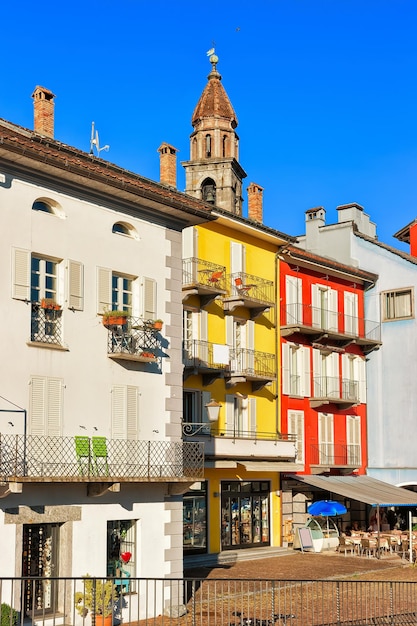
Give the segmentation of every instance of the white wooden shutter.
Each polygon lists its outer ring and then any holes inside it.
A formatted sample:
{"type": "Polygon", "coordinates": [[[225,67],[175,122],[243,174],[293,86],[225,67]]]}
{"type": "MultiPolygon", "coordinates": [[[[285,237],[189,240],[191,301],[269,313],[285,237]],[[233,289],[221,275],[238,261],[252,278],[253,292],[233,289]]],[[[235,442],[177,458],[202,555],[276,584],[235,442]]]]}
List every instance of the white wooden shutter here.
{"type": "Polygon", "coordinates": [[[312,325],[315,327],[321,328],[321,296],[319,287],[317,284],[313,284],[312,287],[312,325]]]}
{"type": "Polygon", "coordinates": [[[154,279],[143,277],[143,315],[144,319],[154,320],[157,316],[156,312],[157,310],[156,295],[157,295],[156,288],[156,282],[154,279]]]}
{"type": "Polygon", "coordinates": [[[345,333],[351,335],[358,336],[358,296],[356,293],[345,291],[344,294],[344,319],[345,333]]]}
{"type": "Polygon", "coordinates": [[[84,295],[83,272],[83,264],[77,261],[68,260],[68,306],[69,308],[81,311],[84,307],[84,300],[83,293],[84,295]]]}
{"type": "Polygon", "coordinates": [[[339,353],[332,353],[325,357],[327,361],[327,378],[328,376],[327,385],[328,395],[334,398],[339,398],[341,394],[340,384],[339,363],[339,353]]]}
{"type": "Polygon", "coordinates": [[[324,385],[323,377],[322,364],[322,357],[321,353],[319,349],[313,348],[313,390],[312,397],[320,397],[322,394],[322,389],[324,385]]]}
{"type": "Polygon", "coordinates": [[[329,312],[328,317],[328,329],[336,332],[339,330],[338,315],[338,293],[336,290],[328,288],[327,293],[327,299],[329,312]]]}
{"type": "Polygon", "coordinates": [[[297,458],[297,462],[304,463],[304,413],[301,411],[288,411],[288,434],[296,435],[297,439],[296,442],[297,458]]]}
{"type": "Polygon", "coordinates": [[[235,397],[232,395],[226,395],[226,430],[228,434],[232,434],[234,430],[234,415],[235,397]]]}
{"type": "Polygon", "coordinates": [[[250,398],[249,401],[249,430],[252,434],[256,434],[257,432],[257,399],[255,398],[250,398]]]}
{"type": "Polygon", "coordinates": [[[112,308],[112,272],[110,269],[98,267],[97,270],[97,313],[102,314],[112,308]]]}
{"type": "Polygon", "coordinates": [[[244,264],[245,258],[245,249],[242,243],[235,242],[230,242],[231,260],[231,272],[232,274],[246,271],[245,270],[244,264]]]}
{"type": "Polygon", "coordinates": [[[31,382],[31,400],[30,429],[31,435],[57,437],[61,436],[62,426],[62,403],[63,384],[62,379],[41,377],[32,377],[31,382]]]}
{"type": "Polygon", "coordinates": [[[234,345],[234,320],[233,316],[227,315],[229,316],[226,316],[226,343],[231,349],[234,345]]]}
{"type": "Polygon", "coordinates": [[[209,360],[209,352],[207,339],[208,337],[208,314],[206,310],[202,309],[199,313],[199,334],[200,344],[199,357],[207,364],[209,360]]]}
{"type": "Polygon", "coordinates": [[[359,399],[361,403],[367,403],[367,395],[366,372],[366,363],[365,359],[358,356],[355,361],[356,361],[357,367],[359,386],[359,399]]]}
{"type": "Polygon", "coordinates": [[[182,234],[182,258],[187,259],[194,258],[198,256],[198,232],[195,227],[191,226],[183,229],[182,234]]]}
{"type": "Polygon", "coordinates": [[[47,382],[47,435],[53,437],[61,437],[62,417],[62,404],[63,406],[62,397],[63,385],[61,379],[49,378],[47,382]]]}
{"type": "Polygon", "coordinates": [[[286,319],[283,323],[290,324],[303,323],[302,306],[302,279],[292,276],[286,276],[286,319]]]}
{"type": "Polygon", "coordinates": [[[111,400],[112,414],[112,439],[126,439],[127,434],[126,431],[126,422],[125,418],[126,412],[126,393],[125,386],[117,385],[112,388],[111,400]]]}
{"type": "Polygon", "coordinates": [[[282,344],[282,392],[285,394],[290,394],[290,345],[286,342],[282,344]]]}
{"type": "Polygon", "coordinates": [[[21,300],[30,301],[30,288],[31,266],[31,255],[29,251],[12,247],[12,298],[21,300]]]}
{"type": "Polygon", "coordinates": [[[307,347],[300,347],[300,356],[302,360],[301,373],[301,394],[305,397],[311,397],[311,376],[310,353],[310,349],[307,347]]]}
{"type": "Polygon", "coordinates": [[[45,436],[46,397],[46,377],[33,376],[31,379],[30,392],[30,435],[45,436]]]}
{"type": "Polygon", "coordinates": [[[138,421],[139,413],[138,408],[139,402],[139,391],[138,387],[134,386],[127,386],[126,391],[126,427],[127,439],[132,440],[136,440],[138,437],[138,421]]]}

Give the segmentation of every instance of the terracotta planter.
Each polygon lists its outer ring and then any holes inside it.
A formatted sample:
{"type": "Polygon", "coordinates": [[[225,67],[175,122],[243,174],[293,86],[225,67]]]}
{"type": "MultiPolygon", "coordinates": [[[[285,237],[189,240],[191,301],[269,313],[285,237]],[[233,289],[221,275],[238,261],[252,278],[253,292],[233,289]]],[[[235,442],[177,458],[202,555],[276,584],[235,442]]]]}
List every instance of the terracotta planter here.
{"type": "Polygon", "coordinates": [[[61,309],[61,306],[55,302],[49,299],[45,298],[44,297],[41,301],[41,308],[49,310],[56,310],[56,311],[61,309]]]}
{"type": "Polygon", "coordinates": [[[156,330],[161,330],[163,326],[163,322],[154,322],[153,324],[153,328],[156,330]]]}
{"type": "Polygon", "coordinates": [[[94,624],[94,618],[95,616],[95,625],[98,626],[113,626],[113,615],[105,616],[96,614],[96,615],[92,617],[92,621],[94,624]]]}
{"type": "Polygon", "coordinates": [[[111,326],[120,325],[124,325],[126,322],[126,317],[124,316],[105,316],[107,317],[103,317],[102,321],[103,325],[107,327],[111,326]]]}

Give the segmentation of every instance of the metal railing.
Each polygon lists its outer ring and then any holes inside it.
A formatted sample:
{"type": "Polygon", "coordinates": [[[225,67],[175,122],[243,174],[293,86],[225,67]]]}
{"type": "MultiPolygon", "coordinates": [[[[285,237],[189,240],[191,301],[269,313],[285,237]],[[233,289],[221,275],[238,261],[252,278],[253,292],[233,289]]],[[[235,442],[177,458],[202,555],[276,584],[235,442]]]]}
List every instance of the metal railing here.
{"type": "Polygon", "coordinates": [[[218,345],[211,342],[195,339],[183,341],[183,363],[185,367],[189,367],[209,369],[222,369],[226,368],[226,364],[216,362],[216,356],[214,346],[218,345]]]}
{"type": "Polygon", "coordinates": [[[246,431],[239,428],[223,428],[214,423],[206,422],[184,422],[182,428],[184,436],[207,435],[205,436],[246,439],[258,441],[296,441],[296,435],[283,433],[272,432],[246,431]]]}
{"type": "MultiPolygon", "coordinates": [[[[168,623],[174,626],[307,626],[378,626],[415,625],[417,618],[417,585],[413,582],[398,581],[306,580],[223,579],[146,579],[142,578],[116,579],[91,579],[96,589],[101,589],[99,582],[112,581],[114,586],[110,595],[109,606],[115,624],[138,623],[160,625],[168,623]],[[131,594],[127,579],[135,591],[131,594]]],[[[40,578],[0,578],[0,598],[5,616],[3,624],[14,626],[33,626],[47,619],[50,626],[83,626],[91,618],[80,615],[75,606],[75,598],[81,608],[86,605],[93,608],[103,602],[104,595],[99,593],[93,599],[87,598],[84,579],[44,577],[40,578]]],[[[91,624],[99,624],[100,615],[93,615],[91,624]]]]}
{"type": "Polygon", "coordinates": [[[381,340],[381,323],[356,316],[349,316],[340,312],[311,306],[307,304],[295,303],[287,304],[283,303],[281,306],[281,326],[303,326],[308,328],[326,331],[344,335],[351,337],[365,339],[378,342],[381,340]]]}
{"type": "Polygon", "coordinates": [[[240,375],[250,377],[268,378],[275,379],[276,377],[276,371],[275,367],[276,363],[274,354],[243,348],[237,349],[230,349],[230,359],[229,370],[231,375],[240,375]]]}
{"type": "Polygon", "coordinates": [[[133,356],[156,357],[160,356],[161,344],[158,331],[154,329],[150,320],[131,316],[126,316],[124,324],[116,325],[106,325],[108,333],[108,354],[124,354],[133,356]]]}
{"type": "Polygon", "coordinates": [[[231,273],[230,277],[231,295],[236,296],[241,296],[248,300],[252,300],[261,304],[266,304],[270,307],[275,306],[274,282],[255,275],[248,274],[244,272],[231,273]]]}
{"type": "Polygon", "coordinates": [[[218,290],[221,291],[226,292],[227,288],[226,281],[226,270],[225,266],[213,263],[199,258],[192,257],[183,260],[183,279],[182,277],[183,287],[190,286],[199,286],[207,288],[214,291],[218,290]]]}
{"type": "Polygon", "coordinates": [[[31,341],[35,342],[59,345],[62,345],[62,310],[58,305],[45,308],[38,303],[32,302],[31,305],[31,341]]]}
{"type": "Polygon", "coordinates": [[[336,444],[325,443],[311,446],[310,451],[311,465],[342,466],[361,467],[362,463],[362,450],[360,444],[336,444]]]}
{"type": "Polygon", "coordinates": [[[204,455],[203,445],[199,442],[184,442],[123,440],[107,439],[103,437],[49,437],[0,434],[0,478],[4,480],[8,479],[33,481],[40,480],[72,480],[76,481],[101,480],[146,480],[171,479],[175,480],[191,477],[203,477],[204,455]]]}
{"type": "Polygon", "coordinates": [[[360,382],[348,379],[340,379],[339,377],[323,376],[315,376],[313,379],[313,398],[327,398],[337,400],[343,400],[355,402],[359,402],[359,383],[360,382]]]}

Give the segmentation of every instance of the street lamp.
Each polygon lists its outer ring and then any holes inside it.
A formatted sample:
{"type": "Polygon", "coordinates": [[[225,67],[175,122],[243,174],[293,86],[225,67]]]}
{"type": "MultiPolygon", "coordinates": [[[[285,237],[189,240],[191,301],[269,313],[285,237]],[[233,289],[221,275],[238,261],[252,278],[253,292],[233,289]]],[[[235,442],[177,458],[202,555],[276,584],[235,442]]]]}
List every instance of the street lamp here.
{"type": "Polygon", "coordinates": [[[219,416],[221,406],[223,406],[221,404],[217,402],[213,399],[212,399],[204,406],[207,410],[208,416],[209,421],[212,422],[217,421],[219,416]]]}

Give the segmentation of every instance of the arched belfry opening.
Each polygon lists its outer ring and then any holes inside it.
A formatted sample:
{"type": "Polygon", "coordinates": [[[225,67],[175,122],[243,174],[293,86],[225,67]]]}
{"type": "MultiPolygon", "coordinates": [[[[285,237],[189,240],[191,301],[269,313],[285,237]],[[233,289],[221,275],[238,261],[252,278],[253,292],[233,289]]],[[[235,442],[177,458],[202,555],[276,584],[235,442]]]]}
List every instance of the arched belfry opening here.
{"type": "Polygon", "coordinates": [[[203,181],[201,188],[202,194],[202,199],[207,202],[211,204],[216,204],[216,184],[214,180],[210,178],[208,178],[203,181]]]}

